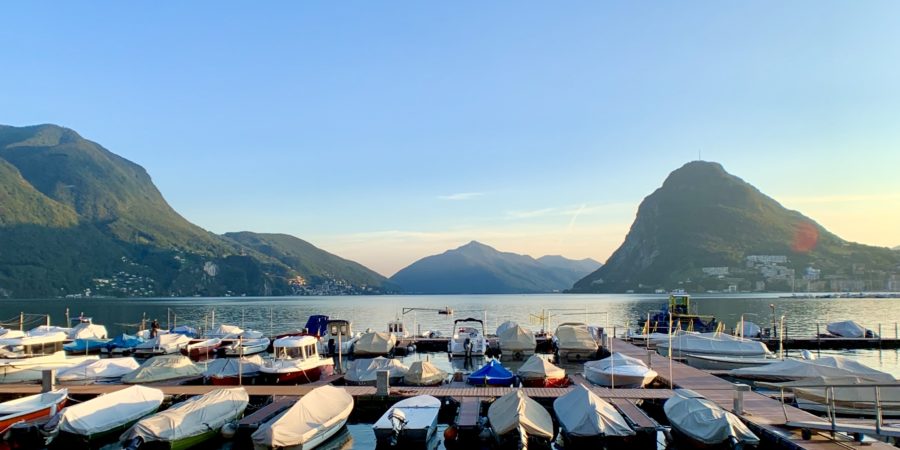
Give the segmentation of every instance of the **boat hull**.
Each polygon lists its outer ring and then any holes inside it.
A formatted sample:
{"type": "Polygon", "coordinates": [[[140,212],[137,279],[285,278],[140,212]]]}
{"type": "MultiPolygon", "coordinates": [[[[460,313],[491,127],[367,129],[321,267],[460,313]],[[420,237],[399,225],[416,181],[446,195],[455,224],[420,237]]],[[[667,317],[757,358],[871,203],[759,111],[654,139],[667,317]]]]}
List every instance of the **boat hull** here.
{"type": "MultiPolygon", "coordinates": [[[[428,442],[436,432],[436,416],[435,422],[428,427],[416,429],[403,429],[399,436],[395,447],[407,449],[416,448],[425,448],[428,442]]],[[[377,443],[377,448],[390,448],[393,435],[393,429],[389,428],[375,428],[374,431],[377,443]]]]}
{"type": "MultiPolygon", "coordinates": [[[[292,446],[278,447],[281,450],[308,450],[316,447],[325,442],[343,428],[348,419],[344,418],[336,423],[332,426],[325,429],[304,443],[292,446]]],[[[271,447],[254,443],[254,450],[266,450],[274,448],[271,447]]]]}
{"type": "Polygon", "coordinates": [[[560,432],[566,449],[578,449],[591,450],[601,448],[612,450],[623,450],[635,447],[640,441],[633,436],[614,436],[596,435],[592,436],[574,435],[561,428],[560,432]]]}
{"type": "Polygon", "coordinates": [[[41,408],[16,414],[13,414],[2,417],[0,421],[0,436],[16,423],[30,422],[49,417],[55,414],[64,407],[68,397],[64,397],[54,404],[41,408]]]}
{"type": "MultiPolygon", "coordinates": [[[[498,448],[503,449],[515,449],[517,450],[521,448],[521,438],[518,430],[513,430],[513,431],[500,435],[493,433],[494,436],[497,443],[498,448]]],[[[551,449],[551,440],[546,438],[528,434],[527,437],[527,445],[523,448],[532,449],[551,449]]]]}
{"type": "Polygon", "coordinates": [[[305,384],[318,381],[324,373],[331,372],[326,369],[334,366],[317,366],[312,368],[300,370],[273,372],[268,372],[262,367],[260,371],[260,376],[265,384],[305,384]]]}
{"type": "Polygon", "coordinates": [[[239,378],[238,376],[213,376],[208,378],[210,383],[210,384],[218,386],[256,385],[260,375],[258,374],[244,375],[239,378]]]}
{"type": "Polygon", "coordinates": [[[598,359],[598,349],[566,349],[560,348],[558,351],[558,356],[560,361],[585,361],[598,359]]]}
{"type": "Polygon", "coordinates": [[[556,378],[550,378],[546,377],[542,378],[520,378],[523,387],[563,387],[568,386],[569,382],[568,377],[556,378]]]}
{"type": "Polygon", "coordinates": [[[748,367],[755,367],[763,365],[771,364],[778,361],[777,359],[757,358],[720,357],[710,355],[690,354],[686,354],[685,358],[688,365],[695,368],[705,370],[729,370],[748,367]]]}
{"type": "Polygon", "coordinates": [[[595,371],[589,371],[585,370],[585,378],[592,383],[601,386],[613,386],[613,381],[616,388],[641,388],[652,382],[658,375],[654,372],[642,375],[629,375],[617,374],[613,377],[609,374],[605,372],[595,371]]]}
{"type": "Polygon", "coordinates": [[[501,349],[501,361],[525,361],[531,356],[535,354],[534,349],[528,350],[524,350],[506,351],[501,349]]]}

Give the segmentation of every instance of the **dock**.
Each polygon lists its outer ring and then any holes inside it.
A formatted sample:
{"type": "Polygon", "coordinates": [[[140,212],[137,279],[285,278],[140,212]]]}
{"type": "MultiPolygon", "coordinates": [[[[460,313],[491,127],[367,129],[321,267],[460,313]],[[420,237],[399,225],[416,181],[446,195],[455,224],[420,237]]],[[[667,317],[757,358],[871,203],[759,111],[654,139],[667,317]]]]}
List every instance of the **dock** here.
{"type": "Polygon", "coordinates": [[[770,349],[777,350],[781,344],[785,350],[816,350],[867,349],[896,349],[900,348],[900,339],[896,338],[853,338],[831,337],[806,337],[800,338],[788,337],[779,342],[778,338],[765,338],[755,339],[767,345],[770,349]]]}

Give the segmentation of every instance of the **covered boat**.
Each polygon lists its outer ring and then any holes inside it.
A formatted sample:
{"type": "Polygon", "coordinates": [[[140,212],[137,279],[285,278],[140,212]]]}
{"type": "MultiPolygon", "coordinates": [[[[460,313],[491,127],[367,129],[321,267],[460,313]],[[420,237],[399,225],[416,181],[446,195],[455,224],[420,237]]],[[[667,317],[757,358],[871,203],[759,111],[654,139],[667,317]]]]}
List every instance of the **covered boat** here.
{"type": "Polygon", "coordinates": [[[140,364],[132,357],[125,357],[123,358],[110,358],[84,361],[80,364],[60,370],[57,375],[58,380],[64,382],[80,382],[85,383],[108,382],[115,381],[139,368],[140,364]]]}
{"type": "Polygon", "coordinates": [[[739,322],[738,332],[743,332],[739,335],[745,338],[756,338],[760,337],[762,330],[760,326],[752,322],[748,321],[743,321],[743,326],[741,331],[739,322]]]}
{"type": "Polygon", "coordinates": [[[851,320],[843,321],[829,323],[825,329],[831,334],[838,337],[851,338],[857,338],[876,337],[874,332],[851,320]]]}
{"type": "Polygon", "coordinates": [[[98,359],[98,356],[67,356],[63,349],[63,342],[66,338],[66,334],[59,332],[52,332],[47,334],[27,335],[13,334],[21,337],[0,339],[0,383],[12,383],[38,381],[42,379],[42,371],[49,369],[59,369],[72,366],[86,360],[98,359]]]}
{"type": "Polygon", "coordinates": [[[107,339],[108,335],[108,332],[105,326],[101,325],[93,324],[91,318],[82,318],[77,325],[70,329],[68,333],[68,338],[73,340],[80,339],[107,339]]]}
{"type": "Polygon", "coordinates": [[[432,386],[442,384],[448,377],[448,373],[438,368],[429,361],[415,361],[410,366],[408,371],[403,378],[404,384],[414,386],[432,386]]]}
{"type": "Polygon", "coordinates": [[[210,332],[206,333],[206,338],[232,339],[236,339],[240,337],[244,331],[243,329],[237,326],[224,324],[220,324],[219,326],[210,332]]]}
{"type": "Polygon", "coordinates": [[[190,343],[191,339],[185,335],[174,333],[168,333],[166,334],[161,334],[138,345],[134,348],[133,353],[139,357],[145,357],[157,355],[166,355],[175,353],[179,353],[181,349],[185,347],[190,343]]]}
{"type": "Polygon", "coordinates": [[[132,450],[146,447],[176,449],[184,449],[195,446],[216,436],[224,425],[242,417],[250,399],[244,388],[215,389],[205,394],[192,397],[161,412],[140,420],[120,437],[125,449],[132,450]]]}
{"type": "Polygon", "coordinates": [[[596,359],[599,348],[599,345],[593,335],[585,324],[575,323],[565,323],[558,326],[553,337],[558,356],[562,360],[570,360],[574,361],[596,359]]]}
{"type": "Polygon", "coordinates": [[[395,404],[379,418],[373,426],[378,446],[390,447],[395,446],[402,448],[427,448],[427,443],[436,432],[438,414],[441,407],[441,401],[430,395],[421,395],[405,399],[395,404]]]}
{"type": "Polygon", "coordinates": [[[636,435],[615,407],[599,397],[584,386],[580,384],[574,387],[570,392],[556,399],[553,404],[553,408],[560,425],[560,432],[567,448],[572,447],[595,447],[599,448],[636,435]]]}
{"type": "Polygon", "coordinates": [[[170,331],[170,333],[176,333],[185,335],[192,338],[195,338],[199,336],[198,330],[196,328],[185,325],[174,326],[170,331]]]}
{"type": "MultiPolygon", "coordinates": [[[[685,334],[671,337],[671,357],[684,357],[690,354],[725,356],[762,359],[770,353],[765,344],[757,341],[742,339],[719,333],[721,334],[685,334]]],[[[663,356],[669,356],[670,348],[670,340],[657,341],[657,352],[663,356]]]]}
{"type": "Polygon", "coordinates": [[[747,428],[737,416],[723,409],[713,402],[690,390],[684,389],[677,389],[674,396],[666,401],[664,405],[664,412],[674,430],[693,443],[697,443],[708,446],[724,444],[737,448],[759,444],[759,438],[747,428]]]}
{"type": "Polygon", "coordinates": [[[353,397],[342,388],[326,385],[312,390],[283,413],[261,426],[251,436],[255,449],[289,448],[303,450],[314,448],[339,431],[344,425],[353,409],[354,403],[353,397]]]}
{"type": "Polygon", "coordinates": [[[73,354],[82,354],[98,353],[105,349],[110,341],[109,339],[86,338],[84,339],[80,338],[63,345],[63,349],[66,353],[73,354]]]}
{"type": "Polygon", "coordinates": [[[518,361],[522,361],[533,355],[536,347],[536,340],[534,334],[529,330],[515,323],[514,325],[506,328],[498,334],[502,358],[518,361]]]}
{"type": "Polygon", "coordinates": [[[896,380],[891,374],[880,371],[854,360],[838,356],[829,356],[811,360],[799,359],[789,359],[762,366],[735,369],[730,371],[729,375],[744,379],[767,381],[792,381],[818,378],[823,377],[858,377],[875,381],[891,382],[896,380]]]}
{"type": "Polygon", "coordinates": [[[597,385],[624,388],[641,388],[654,380],[659,375],[641,360],[615,351],[610,357],[597,361],[591,361],[584,364],[584,375],[587,380],[597,385]]]}
{"type": "Polygon", "coordinates": [[[479,386],[485,386],[489,385],[496,386],[509,386],[514,383],[515,377],[510,371],[501,365],[499,361],[492,359],[483,366],[469,375],[467,379],[468,384],[479,386]]]}
{"type": "Polygon", "coordinates": [[[568,385],[568,379],[565,370],[551,363],[538,355],[533,355],[517,370],[517,374],[521,381],[523,386],[530,387],[562,387],[568,385]]]}
{"type": "Polygon", "coordinates": [[[488,409],[488,418],[494,436],[502,448],[531,448],[536,447],[545,448],[549,447],[554,434],[552,418],[545,408],[529,397],[520,389],[516,389],[511,392],[495,400],[488,409]]]}
{"type": "Polygon", "coordinates": [[[209,339],[192,339],[185,347],[180,350],[182,354],[196,360],[209,358],[215,355],[217,350],[221,345],[222,341],[218,338],[213,338],[209,339]]]}
{"type": "Polygon", "coordinates": [[[242,337],[237,339],[227,340],[223,339],[219,351],[223,355],[228,357],[245,356],[261,353],[267,350],[271,342],[269,338],[264,337],[246,338],[242,337]]]}
{"type": "Polygon", "coordinates": [[[127,354],[132,352],[134,348],[143,343],[144,339],[138,336],[134,336],[126,334],[122,334],[117,336],[107,343],[106,349],[111,354],[127,354]]]}
{"type": "Polygon", "coordinates": [[[385,370],[389,371],[389,383],[398,385],[410,369],[399,360],[378,357],[373,359],[356,359],[348,363],[345,375],[345,379],[348,384],[355,385],[375,385],[378,371],[385,370]]]}
{"type": "Polygon", "coordinates": [[[495,333],[498,337],[502,334],[507,330],[516,326],[519,324],[513,321],[505,321],[499,325],[495,333]]]}
{"type": "Polygon", "coordinates": [[[781,360],[773,357],[753,358],[747,357],[721,356],[706,354],[687,354],[684,359],[688,365],[695,368],[706,370],[729,370],[747,367],[756,367],[771,364],[781,360]]]}
{"type": "Polygon", "coordinates": [[[331,358],[322,357],[318,354],[317,339],[311,336],[289,336],[274,340],[273,346],[273,358],[265,360],[259,369],[262,376],[267,379],[266,381],[273,384],[300,384],[318,381],[322,376],[332,375],[334,363],[331,358]]]}
{"type": "Polygon", "coordinates": [[[127,388],[116,391],[67,407],[60,413],[58,422],[54,420],[46,425],[51,428],[49,436],[54,436],[58,433],[57,440],[69,439],[79,442],[90,442],[103,437],[123,431],[142,418],[157,411],[163,401],[164,395],[161,390],[143,386],[132,386],[127,388]]]}
{"type": "Polygon", "coordinates": [[[798,408],[819,413],[827,413],[832,410],[835,414],[861,417],[874,417],[876,413],[876,399],[881,408],[881,416],[895,418],[900,417],[900,383],[887,381],[875,381],[865,378],[850,376],[841,377],[818,377],[795,381],[780,383],[759,383],[764,387],[789,390],[793,391],[795,402],[798,408]]]}
{"type": "Polygon", "coordinates": [[[393,350],[397,342],[397,338],[394,334],[387,332],[369,332],[362,335],[355,343],[353,352],[354,356],[360,356],[364,357],[371,356],[382,356],[390,354],[393,350]]]}
{"type": "Polygon", "coordinates": [[[52,391],[20,398],[0,403],[0,435],[4,434],[12,425],[22,422],[27,422],[53,416],[66,404],[68,391],[64,389],[52,391]]]}
{"type": "Polygon", "coordinates": [[[259,376],[260,367],[263,363],[263,358],[259,355],[250,355],[252,356],[237,358],[221,358],[213,360],[207,364],[203,375],[212,385],[229,385],[250,384],[255,378],[259,376]]]}
{"type": "Polygon", "coordinates": [[[164,381],[184,381],[188,379],[199,377],[203,374],[203,369],[192,361],[188,357],[178,354],[164,355],[154,357],[147,360],[137,369],[122,377],[122,382],[127,384],[148,383],[164,381]]]}

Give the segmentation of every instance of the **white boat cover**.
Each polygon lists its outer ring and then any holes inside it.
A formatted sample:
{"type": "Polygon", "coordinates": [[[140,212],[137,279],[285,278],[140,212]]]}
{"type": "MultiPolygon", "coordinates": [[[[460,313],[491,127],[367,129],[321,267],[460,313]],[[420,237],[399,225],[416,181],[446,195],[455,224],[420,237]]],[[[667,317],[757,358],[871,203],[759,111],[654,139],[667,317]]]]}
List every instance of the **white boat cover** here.
{"type": "Polygon", "coordinates": [[[674,396],[666,401],[664,405],[664,412],[672,426],[689,437],[707,445],[713,445],[724,442],[733,436],[740,442],[747,444],[755,444],[759,442],[758,437],[748,429],[738,417],[723,409],[713,402],[692,391],[683,389],[677,389],[674,396]]]}
{"type": "Polygon", "coordinates": [[[19,330],[2,329],[1,328],[2,332],[0,332],[0,339],[16,339],[21,338],[26,336],[25,332],[19,330]]]}
{"type": "Polygon", "coordinates": [[[589,350],[595,350],[599,347],[597,343],[586,325],[563,325],[558,327],[554,335],[557,340],[558,347],[562,349],[589,350]]]}
{"type": "Polygon", "coordinates": [[[378,370],[389,370],[389,378],[395,378],[404,377],[409,370],[401,361],[382,357],[372,359],[356,359],[348,363],[345,378],[349,381],[358,383],[369,382],[375,382],[378,370]]]}
{"type": "Polygon", "coordinates": [[[580,384],[575,386],[573,390],[563,396],[556,399],[552,405],[562,428],[569,434],[582,437],[601,436],[634,436],[634,432],[616,408],[596,395],[584,386],[580,384]]]}
{"type": "Polygon", "coordinates": [[[163,401],[164,395],[161,390],[142,386],[132,386],[65,408],[62,412],[59,430],[78,435],[87,436],[115,428],[143,417],[157,410],[163,401]]]}
{"type": "Polygon", "coordinates": [[[752,322],[744,321],[743,326],[743,337],[748,338],[759,337],[762,331],[760,326],[752,322]]]}
{"type": "Polygon", "coordinates": [[[319,434],[337,425],[348,418],[353,409],[354,403],[353,397],[341,388],[329,385],[316,388],[305,395],[290,408],[273,420],[262,425],[250,436],[255,445],[270,447],[283,447],[298,446],[310,440],[319,434]]]}
{"type": "Polygon", "coordinates": [[[397,341],[396,336],[387,332],[370,332],[362,335],[355,344],[354,351],[355,354],[387,354],[393,349],[397,341]]]}
{"type": "Polygon", "coordinates": [[[565,370],[553,364],[537,355],[532,355],[516,372],[518,376],[524,379],[542,378],[557,379],[567,376],[565,370]]]}
{"type": "Polygon", "coordinates": [[[404,383],[408,385],[432,385],[442,382],[447,379],[448,373],[438,368],[429,361],[415,361],[410,366],[408,371],[404,376],[404,383]]]}
{"type": "Polygon", "coordinates": [[[263,358],[259,355],[253,355],[240,358],[218,358],[208,363],[204,372],[204,377],[236,377],[240,370],[244,376],[259,372],[260,367],[263,363],[263,358]]]}
{"type": "Polygon", "coordinates": [[[518,326],[517,322],[511,321],[505,321],[499,325],[496,331],[496,335],[499,336],[503,334],[503,332],[510,328],[512,328],[518,326]]]}
{"type": "Polygon", "coordinates": [[[189,357],[178,354],[172,354],[153,357],[144,362],[139,368],[128,374],[122,377],[122,382],[127,384],[146,383],[188,377],[195,377],[203,374],[203,369],[192,361],[189,357]]]}
{"type": "Polygon", "coordinates": [[[872,384],[879,384],[879,401],[884,411],[900,411],[900,383],[893,383],[881,381],[874,381],[858,377],[844,377],[819,377],[783,383],[760,383],[761,386],[778,389],[782,387],[791,389],[797,399],[824,405],[830,403],[831,394],[824,386],[829,385],[859,385],[859,387],[835,387],[833,391],[835,407],[851,410],[857,410],[864,414],[872,414],[875,409],[875,390],[872,384]],[[824,387],[803,387],[805,386],[822,386],[824,387]]]}
{"type": "Polygon", "coordinates": [[[403,429],[415,430],[416,429],[425,429],[434,424],[441,406],[441,401],[432,396],[426,395],[419,395],[398,402],[385,412],[373,425],[373,429],[392,429],[391,416],[399,411],[405,422],[403,429]]]}
{"type": "Polygon", "coordinates": [[[209,337],[226,338],[236,338],[240,336],[244,331],[244,330],[239,327],[231,325],[220,324],[217,328],[210,333],[206,333],[209,337]]]}
{"type": "Polygon", "coordinates": [[[138,421],[135,425],[121,436],[120,441],[128,441],[136,437],[141,437],[146,442],[172,442],[204,433],[210,430],[217,430],[227,423],[241,416],[248,405],[249,397],[244,387],[225,389],[215,389],[203,395],[195,396],[164,411],[138,421]]]}
{"type": "Polygon", "coordinates": [[[48,407],[58,403],[67,397],[68,392],[67,389],[61,389],[20,398],[0,403],[0,420],[6,419],[6,416],[30,412],[48,407]]]}
{"type": "MultiPolygon", "coordinates": [[[[628,377],[650,377],[651,372],[654,379],[657,373],[648,367],[644,361],[615,351],[612,355],[601,360],[585,362],[584,367],[586,373],[593,370],[609,375],[628,377]]],[[[589,381],[592,378],[588,377],[589,381]]]]}
{"type": "MultiPolygon", "coordinates": [[[[648,335],[643,335],[644,338],[648,339],[652,342],[668,341],[670,334],[666,333],[655,332],[648,335]]],[[[687,334],[694,335],[700,335],[696,332],[691,332],[680,329],[677,329],[672,333],[673,337],[687,334]]]]}
{"type": "Polygon", "coordinates": [[[105,326],[94,324],[90,322],[83,322],[72,328],[68,335],[69,339],[105,339],[109,336],[105,326]]]}
{"type": "Polygon", "coordinates": [[[502,352],[510,354],[517,352],[534,352],[536,345],[536,341],[533,333],[524,327],[514,324],[514,326],[508,328],[499,334],[500,347],[502,352]]]}
{"type": "Polygon", "coordinates": [[[890,382],[895,381],[895,377],[887,373],[872,368],[854,360],[838,356],[828,356],[812,360],[798,359],[789,359],[762,366],[733,369],[728,373],[732,376],[749,379],[778,381],[785,380],[800,380],[821,377],[841,377],[854,376],[875,381],[885,381],[890,382]]]}
{"type": "Polygon", "coordinates": [[[829,333],[837,336],[849,338],[861,338],[866,336],[866,329],[854,321],[848,320],[849,321],[844,321],[829,323],[826,328],[829,333]]]}
{"type": "Polygon", "coordinates": [[[57,377],[58,381],[92,381],[104,379],[114,379],[119,378],[139,368],[140,364],[132,357],[124,357],[122,358],[111,358],[91,360],[87,360],[77,365],[59,370],[57,377]]]}
{"type": "Polygon", "coordinates": [[[38,336],[51,334],[62,333],[67,336],[71,329],[66,327],[50,326],[42,325],[29,330],[26,334],[30,336],[38,336]]]}
{"type": "Polygon", "coordinates": [[[316,338],[312,336],[289,336],[276,339],[273,343],[273,347],[288,348],[300,348],[309,345],[314,345],[318,342],[316,338]]]}
{"type": "Polygon", "coordinates": [[[188,345],[192,339],[186,335],[175,333],[159,334],[156,338],[150,339],[142,343],[135,347],[137,349],[151,349],[156,348],[171,349],[188,345]]]}
{"type": "Polygon", "coordinates": [[[10,346],[29,345],[44,344],[58,342],[62,342],[66,340],[66,335],[61,332],[53,332],[51,333],[32,335],[27,335],[22,337],[16,338],[0,339],[0,346],[10,346]]]}
{"type": "Polygon", "coordinates": [[[494,433],[499,436],[518,429],[530,435],[548,439],[553,439],[553,425],[552,418],[545,408],[529,397],[520,389],[515,390],[495,400],[490,406],[487,415],[494,433]]]}
{"type": "MultiPolygon", "coordinates": [[[[673,356],[678,356],[695,353],[700,354],[711,354],[723,356],[762,357],[769,353],[769,349],[761,342],[749,340],[742,340],[726,334],[719,334],[715,336],[711,334],[697,335],[685,334],[672,337],[672,350],[673,356]]],[[[657,342],[658,353],[664,356],[668,356],[669,340],[657,342]]]]}

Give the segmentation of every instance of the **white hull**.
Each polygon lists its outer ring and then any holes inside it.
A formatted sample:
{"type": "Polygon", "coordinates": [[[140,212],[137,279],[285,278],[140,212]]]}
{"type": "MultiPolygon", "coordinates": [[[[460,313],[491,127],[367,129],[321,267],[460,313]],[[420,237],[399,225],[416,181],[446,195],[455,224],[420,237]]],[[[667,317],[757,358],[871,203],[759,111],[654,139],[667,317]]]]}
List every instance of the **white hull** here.
{"type": "MultiPolygon", "coordinates": [[[[452,339],[449,344],[449,353],[453,356],[466,356],[465,339],[452,339]]],[[[485,352],[485,340],[480,337],[470,340],[472,348],[470,355],[474,356],[483,356],[485,352]]]]}
{"type": "Polygon", "coordinates": [[[685,358],[688,365],[695,368],[705,370],[729,370],[748,367],[753,367],[771,364],[780,361],[776,359],[764,358],[749,358],[718,356],[694,354],[686,354],[685,358]]]}
{"type": "Polygon", "coordinates": [[[560,360],[571,361],[575,361],[592,360],[597,359],[597,349],[565,349],[559,348],[558,353],[560,360]]]}
{"type": "MultiPolygon", "coordinates": [[[[278,447],[279,449],[288,450],[307,450],[315,448],[326,441],[340,430],[346,423],[347,419],[344,418],[332,426],[323,430],[307,441],[305,443],[293,446],[283,447],[278,447]]],[[[254,450],[266,450],[274,448],[254,443],[254,450]]]]}
{"type": "Polygon", "coordinates": [[[30,382],[37,382],[42,380],[44,370],[68,368],[87,360],[97,360],[98,356],[73,356],[67,357],[64,352],[58,352],[53,355],[19,359],[6,359],[0,360],[0,384],[30,382]]]}
{"type": "Polygon", "coordinates": [[[531,350],[524,350],[510,351],[502,350],[501,357],[501,361],[524,361],[536,353],[534,351],[532,348],[531,350]]]}

